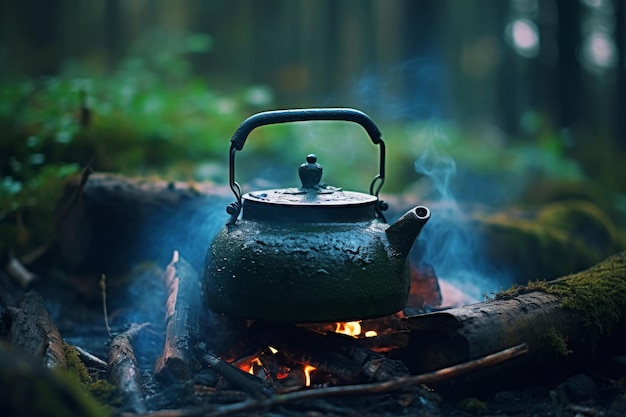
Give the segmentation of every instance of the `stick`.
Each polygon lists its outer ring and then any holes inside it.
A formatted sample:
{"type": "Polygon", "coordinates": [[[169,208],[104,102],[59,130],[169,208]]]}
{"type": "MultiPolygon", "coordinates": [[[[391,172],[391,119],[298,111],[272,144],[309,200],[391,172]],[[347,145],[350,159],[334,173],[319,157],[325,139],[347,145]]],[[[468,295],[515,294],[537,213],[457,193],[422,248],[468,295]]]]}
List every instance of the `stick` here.
{"type": "Polygon", "coordinates": [[[116,336],[111,343],[107,361],[108,365],[109,381],[116,387],[122,395],[125,406],[133,413],[146,413],[147,410],[141,388],[141,377],[139,367],[136,360],[131,342],[131,339],[142,329],[149,324],[137,325],[133,324],[130,329],[116,336]]]}
{"type": "Polygon", "coordinates": [[[98,357],[92,354],[79,346],[73,345],[74,348],[78,353],[81,359],[86,366],[91,366],[104,369],[107,367],[107,363],[98,357]]]}
{"type": "Polygon", "coordinates": [[[198,338],[199,318],[199,313],[202,304],[200,279],[194,268],[184,259],[180,257],[178,251],[174,251],[173,257],[165,271],[165,284],[167,288],[166,317],[166,334],[163,352],[155,364],[154,376],[162,381],[175,379],[188,380],[194,376],[194,372],[199,366],[192,352],[195,343],[198,338]]]}
{"type": "Polygon", "coordinates": [[[272,390],[268,387],[258,378],[243,371],[209,352],[204,355],[203,358],[207,363],[210,366],[227,380],[234,386],[255,396],[260,398],[267,397],[272,394],[272,390]]]}
{"type": "Polygon", "coordinates": [[[37,278],[35,274],[28,270],[24,265],[19,259],[15,257],[13,253],[9,253],[9,258],[6,264],[5,269],[8,275],[20,288],[24,289],[28,289],[32,282],[37,278]]]}
{"type": "Polygon", "coordinates": [[[112,336],[111,330],[108,319],[108,315],[106,295],[106,275],[102,273],[101,278],[101,279],[99,283],[101,291],[102,304],[103,310],[103,314],[105,323],[105,327],[110,338],[112,336]]]}
{"type": "Polygon", "coordinates": [[[232,414],[270,407],[296,401],[326,397],[332,397],[348,395],[363,395],[387,393],[402,390],[408,387],[423,384],[429,384],[452,378],[487,367],[494,366],[503,362],[525,354],[528,350],[528,346],[524,343],[516,346],[491,354],[478,359],[462,363],[432,372],[414,376],[408,376],[389,381],[367,384],[329,387],[299,391],[283,394],[278,394],[268,398],[249,400],[215,409],[209,408],[203,408],[172,410],[165,410],[147,414],[142,417],[198,417],[202,416],[215,417],[220,417],[232,414]]]}

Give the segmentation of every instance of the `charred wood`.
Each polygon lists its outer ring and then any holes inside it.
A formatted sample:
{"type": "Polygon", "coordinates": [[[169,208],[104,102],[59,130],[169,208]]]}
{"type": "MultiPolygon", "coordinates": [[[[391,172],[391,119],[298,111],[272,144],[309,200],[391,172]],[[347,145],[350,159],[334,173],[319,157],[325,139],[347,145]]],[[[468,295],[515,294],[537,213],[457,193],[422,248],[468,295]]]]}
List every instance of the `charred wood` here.
{"type": "Polygon", "coordinates": [[[202,357],[206,364],[212,368],[229,382],[236,388],[247,392],[257,397],[267,397],[271,395],[273,390],[265,384],[264,384],[262,380],[244,371],[221,359],[212,353],[208,352],[202,357]]]}
{"type": "Polygon", "coordinates": [[[123,399],[124,407],[129,411],[135,413],[145,413],[147,410],[144,397],[142,390],[142,380],[139,367],[136,359],[131,341],[134,336],[147,325],[133,325],[130,329],[114,337],[110,345],[107,361],[108,365],[108,380],[117,388],[123,399]]]}
{"type": "Polygon", "coordinates": [[[199,368],[199,364],[195,358],[193,350],[195,344],[198,339],[199,315],[202,308],[201,285],[199,276],[192,266],[175,251],[172,260],[165,270],[165,284],[167,288],[166,315],[166,328],[165,343],[163,352],[156,362],[154,373],[155,377],[161,381],[174,379],[185,380],[191,379],[199,368]]]}
{"type": "Polygon", "coordinates": [[[18,300],[17,307],[10,307],[11,321],[9,336],[12,345],[15,349],[24,353],[29,357],[41,362],[46,369],[66,368],[67,363],[63,346],[64,342],[57,328],[51,319],[43,304],[43,300],[37,292],[29,291],[18,300]]]}
{"type": "Polygon", "coordinates": [[[332,374],[345,382],[357,382],[363,380],[371,380],[382,381],[408,374],[408,370],[399,362],[387,358],[382,354],[370,350],[357,339],[329,331],[326,335],[302,327],[281,325],[270,325],[262,323],[256,323],[251,327],[258,333],[261,340],[266,344],[277,348],[281,353],[295,362],[313,366],[320,370],[332,374]]]}
{"type": "MultiPolygon", "coordinates": [[[[470,361],[424,374],[404,376],[389,381],[350,385],[335,386],[296,391],[262,398],[251,399],[218,407],[214,406],[190,409],[170,410],[157,411],[148,415],[152,417],[194,417],[205,416],[218,417],[264,409],[277,406],[314,399],[361,395],[373,395],[412,390],[420,399],[420,404],[429,404],[432,400],[428,398],[427,393],[420,389],[419,385],[428,384],[452,378],[457,378],[462,375],[498,365],[523,355],[528,351],[528,346],[522,344],[470,361]]],[[[430,405],[430,409],[435,409],[435,405],[430,405]]]]}

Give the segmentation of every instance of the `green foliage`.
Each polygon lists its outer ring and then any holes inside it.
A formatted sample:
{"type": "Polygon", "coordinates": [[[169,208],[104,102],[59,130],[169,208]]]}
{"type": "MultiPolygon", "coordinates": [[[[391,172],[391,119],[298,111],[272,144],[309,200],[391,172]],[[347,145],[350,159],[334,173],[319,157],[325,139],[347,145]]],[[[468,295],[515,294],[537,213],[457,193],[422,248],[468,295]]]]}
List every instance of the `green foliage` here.
{"type": "MultiPolygon", "coordinates": [[[[202,33],[166,33],[154,30],[130,48],[130,56],[109,72],[85,63],[67,63],[65,72],[55,77],[0,83],[0,221],[1,249],[28,250],[47,241],[54,224],[54,202],[64,181],[92,160],[95,170],[118,172],[129,175],[157,176],[171,179],[212,181],[226,185],[229,139],[242,121],[253,113],[274,108],[272,90],[261,85],[243,87],[233,93],[225,93],[203,79],[193,78],[191,62],[212,50],[212,37],[202,33]]],[[[414,193],[416,203],[425,198],[421,193],[432,178],[446,173],[416,169],[416,164],[424,158],[435,169],[442,160],[483,176],[519,182],[521,178],[541,181],[547,178],[578,180],[583,176],[578,165],[566,157],[561,138],[546,134],[534,145],[499,142],[442,122],[389,123],[372,115],[382,131],[387,147],[386,181],[381,194],[414,193]]],[[[345,122],[306,122],[261,127],[253,131],[243,151],[237,154],[237,179],[246,191],[263,187],[289,187],[298,185],[297,168],[308,153],[316,153],[324,169],[324,183],[367,193],[372,178],[379,172],[379,149],[370,142],[361,126],[345,122]]]]}
{"type": "Polygon", "coordinates": [[[229,137],[240,122],[257,106],[270,107],[272,93],[264,86],[253,86],[233,95],[218,94],[204,81],[190,78],[189,55],[205,53],[211,48],[211,38],[204,34],[193,34],[174,36],[154,33],[136,45],[132,57],[122,62],[114,72],[91,78],[86,78],[76,66],[68,66],[66,73],[53,77],[0,83],[0,236],[0,250],[10,248],[22,251],[32,249],[48,240],[54,225],[54,205],[65,179],[93,160],[95,169],[130,174],[173,176],[195,179],[203,162],[227,156],[229,137]]]}

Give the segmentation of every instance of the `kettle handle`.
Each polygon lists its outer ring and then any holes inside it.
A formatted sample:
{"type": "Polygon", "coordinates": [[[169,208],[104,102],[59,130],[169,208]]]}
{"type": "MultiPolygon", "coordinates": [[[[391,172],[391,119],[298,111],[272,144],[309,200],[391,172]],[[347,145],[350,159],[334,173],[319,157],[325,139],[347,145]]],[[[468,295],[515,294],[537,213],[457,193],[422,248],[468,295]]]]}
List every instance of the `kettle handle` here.
{"type": "MultiPolygon", "coordinates": [[[[255,114],[243,121],[232,136],[231,141],[229,164],[229,173],[230,187],[238,201],[228,206],[227,211],[231,216],[230,224],[234,224],[240,212],[242,200],[241,187],[235,180],[235,152],[242,150],[248,136],[254,129],[265,125],[304,121],[346,121],[358,123],[363,127],[375,145],[379,145],[380,149],[379,174],[375,176],[370,185],[370,194],[377,197],[384,182],[385,172],[385,145],[380,131],[370,117],[361,111],[349,108],[310,108],[306,109],[298,109],[267,111],[255,114]]],[[[382,212],[386,207],[385,203],[379,201],[376,210],[382,218],[382,212]]]]}

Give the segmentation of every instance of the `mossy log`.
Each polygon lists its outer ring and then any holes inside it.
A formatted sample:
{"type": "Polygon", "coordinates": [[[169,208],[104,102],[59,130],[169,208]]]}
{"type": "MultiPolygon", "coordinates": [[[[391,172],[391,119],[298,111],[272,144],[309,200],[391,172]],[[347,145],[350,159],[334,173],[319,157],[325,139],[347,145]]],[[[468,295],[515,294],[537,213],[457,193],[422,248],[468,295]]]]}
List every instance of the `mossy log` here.
{"type": "Polygon", "coordinates": [[[543,205],[538,210],[516,211],[504,211],[493,214],[478,212],[471,216],[470,225],[485,244],[484,251],[491,265],[510,272],[515,283],[521,283],[530,279],[554,279],[573,272],[588,268],[615,253],[626,250],[626,243],[622,233],[604,210],[592,202],[580,200],[566,200],[543,205]]]}
{"type": "Polygon", "coordinates": [[[606,357],[606,352],[615,353],[626,350],[625,337],[626,317],[626,251],[613,256],[584,271],[550,281],[536,281],[499,294],[493,299],[480,303],[406,318],[405,323],[411,330],[410,342],[406,350],[404,359],[413,372],[430,371],[473,359],[525,342],[530,350],[524,358],[517,360],[517,365],[534,366],[534,369],[553,369],[549,365],[563,365],[574,366],[606,357]]]}
{"type": "Polygon", "coordinates": [[[155,179],[126,177],[121,175],[102,173],[84,173],[82,177],[75,177],[68,182],[58,203],[58,217],[55,235],[57,245],[66,264],[73,268],[108,274],[125,271],[134,264],[148,259],[164,266],[168,263],[174,250],[184,253],[187,260],[196,268],[202,265],[206,249],[214,233],[224,225],[228,218],[225,209],[234,197],[227,188],[192,182],[173,182],[155,179]]]}

